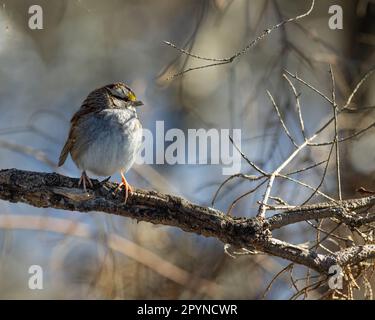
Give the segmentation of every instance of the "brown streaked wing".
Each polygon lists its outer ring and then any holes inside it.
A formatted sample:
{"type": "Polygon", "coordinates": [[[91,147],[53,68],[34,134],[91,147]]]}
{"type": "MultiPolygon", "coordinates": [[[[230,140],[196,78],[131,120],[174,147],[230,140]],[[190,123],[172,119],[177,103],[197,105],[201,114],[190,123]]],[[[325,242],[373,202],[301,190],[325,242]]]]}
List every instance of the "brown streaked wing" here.
{"type": "Polygon", "coordinates": [[[69,133],[68,138],[60,154],[58,165],[58,166],[62,166],[66,160],[67,157],[69,153],[74,145],[75,139],[74,134],[74,130],[77,125],[79,120],[84,116],[91,113],[99,112],[101,110],[97,108],[96,103],[89,103],[88,99],[86,99],[79,110],[74,114],[70,122],[71,122],[71,127],[69,133]]]}

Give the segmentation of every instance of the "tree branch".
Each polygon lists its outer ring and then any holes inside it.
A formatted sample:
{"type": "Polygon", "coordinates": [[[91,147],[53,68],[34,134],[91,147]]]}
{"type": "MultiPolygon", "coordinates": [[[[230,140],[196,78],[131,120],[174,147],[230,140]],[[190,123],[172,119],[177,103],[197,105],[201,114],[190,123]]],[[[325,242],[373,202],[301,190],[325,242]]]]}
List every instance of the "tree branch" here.
{"type": "MultiPolygon", "coordinates": [[[[346,224],[352,227],[358,227],[375,221],[375,215],[368,217],[363,217],[353,214],[354,210],[362,209],[371,207],[375,205],[375,195],[363,198],[321,203],[311,205],[307,205],[285,210],[281,213],[275,215],[268,219],[270,230],[278,229],[288,225],[308,220],[329,218],[334,217],[346,224]]],[[[282,209],[282,207],[278,207],[277,209],[282,209]]]]}
{"type": "MultiPolygon", "coordinates": [[[[375,204],[375,196],[357,199],[331,203],[325,203],[301,207],[298,209],[288,210],[267,219],[256,218],[241,218],[229,216],[216,209],[197,205],[179,197],[156,192],[137,189],[130,195],[125,205],[120,193],[114,193],[118,185],[116,183],[93,180],[94,187],[86,193],[77,188],[78,179],[68,177],[55,173],[41,173],[12,169],[0,170],[0,199],[12,202],[23,202],[36,207],[51,208],[82,212],[99,211],[153,223],[177,227],[185,231],[209,237],[214,237],[226,244],[236,247],[252,249],[304,265],[318,272],[327,274],[330,266],[334,264],[346,265],[361,262],[375,257],[375,245],[354,246],[337,252],[331,255],[318,254],[314,251],[276,239],[271,237],[271,231],[289,224],[306,220],[330,217],[347,217],[342,221],[348,224],[351,220],[351,216],[348,211],[371,206],[375,204]],[[342,216],[338,215],[339,210],[344,212],[342,216]]],[[[355,217],[354,222],[361,218],[355,217]]],[[[368,223],[368,216],[364,217],[368,223]]]]}

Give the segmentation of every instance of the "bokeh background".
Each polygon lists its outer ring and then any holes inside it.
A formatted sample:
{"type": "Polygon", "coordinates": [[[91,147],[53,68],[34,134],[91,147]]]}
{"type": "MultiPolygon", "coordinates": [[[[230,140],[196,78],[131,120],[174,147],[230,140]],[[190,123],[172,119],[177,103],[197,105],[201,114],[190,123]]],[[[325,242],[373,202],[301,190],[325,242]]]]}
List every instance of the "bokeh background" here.
{"type": "MultiPolygon", "coordinates": [[[[186,132],[190,128],[238,128],[242,130],[241,149],[248,157],[267,170],[274,168],[294,149],[285,135],[265,91],[270,90],[279,105],[291,133],[301,141],[292,92],[282,76],[286,68],[329,95],[330,91],[329,63],[335,72],[338,104],[343,104],[360,77],[375,64],[375,0],[319,1],[310,16],[274,31],[249,52],[230,64],[191,72],[171,80],[167,78],[184,68],[198,66],[202,61],[185,57],[162,41],[167,40],[201,55],[220,58],[230,56],[255,38],[265,29],[284,19],[306,11],[311,1],[263,0],[127,0],[68,0],[50,1],[9,0],[0,2],[0,167],[60,173],[76,177],[81,175],[70,158],[61,169],[56,167],[57,159],[68,132],[70,118],[90,91],[111,82],[123,81],[129,84],[145,104],[138,114],[144,127],[154,132],[156,120],[164,120],[166,129],[179,128],[186,132]],[[328,26],[328,7],[333,4],[341,5],[344,13],[344,30],[331,30],[328,26]],[[42,5],[44,15],[44,30],[28,29],[28,8],[33,4],[42,5]]],[[[197,298],[260,299],[270,281],[288,262],[264,255],[232,257],[225,254],[222,242],[173,229],[99,213],[86,214],[39,208],[0,201],[0,298],[105,299],[164,298],[168,299],[197,298]],[[44,269],[44,290],[28,289],[28,267],[35,264],[44,269]]],[[[218,187],[227,177],[222,175],[222,165],[143,165],[134,167],[127,175],[129,182],[138,187],[176,194],[203,205],[209,205],[218,187]]],[[[359,186],[374,190],[375,164],[373,130],[341,146],[343,197],[354,197],[359,186]]],[[[311,134],[332,115],[330,106],[312,91],[295,82],[299,92],[307,132],[311,134]]],[[[253,187],[250,181],[234,180],[220,193],[214,207],[226,211],[233,201],[253,187]]],[[[340,120],[340,134],[350,134],[374,121],[372,110],[358,114],[346,114],[340,120]]],[[[294,243],[303,243],[314,238],[314,230],[305,223],[279,232],[275,236],[294,243]]],[[[311,192],[293,184],[279,183],[273,193],[294,204],[303,202],[311,192]]],[[[239,216],[254,216],[263,189],[237,202],[231,214],[239,216]]],[[[267,295],[267,299],[288,299],[295,293],[287,274],[277,279],[267,295]]],[[[290,167],[296,169],[326,159],[327,148],[312,148],[290,167]]],[[[353,105],[357,108],[374,105],[374,77],[360,89],[353,105]]],[[[337,196],[333,160],[322,189],[329,194],[337,196]]],[[[300,176],[312,185],[319,184],[323,168],[319,167],[300,176]]],[[[297,267],[295,278],[304,277],[307,270],[297,267]]],[[[255,173],[242,161],[242,173],[255,173]]],[[[332,131],[327,130],[321,141],[331,140],[332,131]]],[[[316,298],[320,292],[313,292],[306,298],[316,298]]],[[[111,179],[120,181],[118,174],[111,179]]]]}

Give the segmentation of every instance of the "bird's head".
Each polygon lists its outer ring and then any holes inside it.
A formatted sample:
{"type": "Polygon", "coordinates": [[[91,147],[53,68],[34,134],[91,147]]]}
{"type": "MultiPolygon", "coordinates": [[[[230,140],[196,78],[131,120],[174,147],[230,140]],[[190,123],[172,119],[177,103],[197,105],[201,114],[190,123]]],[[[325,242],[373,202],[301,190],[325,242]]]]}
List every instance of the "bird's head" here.
{"type": "Polygon", "coordinates": [[[110,96],[114,101],[114,102],[117,106],[116,100],[121,106],[123,106],[126,108],[132,108],[137,107],[143,105],[142,101],[137,100],[135,93],[130,89],[130,87],[125,84],[121,82],[117,82],[119,83],[114,83],[106,86],[104,87],[107,91],[110,96]]]}

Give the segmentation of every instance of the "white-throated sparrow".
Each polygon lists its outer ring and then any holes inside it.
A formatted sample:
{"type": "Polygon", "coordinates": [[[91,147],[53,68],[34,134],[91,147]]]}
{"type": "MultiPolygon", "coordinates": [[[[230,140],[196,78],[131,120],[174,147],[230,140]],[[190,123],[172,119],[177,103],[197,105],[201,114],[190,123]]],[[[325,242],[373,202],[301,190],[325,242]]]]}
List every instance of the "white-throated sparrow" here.
{"type": "Polygon", "coordinates": [[[65,161],[69,152],[73,160],[82,173],[79,183],[86,190],[86,182],[92,187],[92,183],[85,172],[88,171],[99,176],[109,176],[117,172],[121,172],[122,182],[119,187],[124,187],[125,191],[125,202],[132,189],[126,180],[124,175],[130,168],[133,164],[141,145],[142,137],[142,126],[137,116],[136,107],[144,104],[137,100],[135,94],[128,86],[120,82],[118,83],[110,84],[91,92],[86,98],[78,112],[75,113],[71,120],[71,128],[66,142],[61,152],[58,165],[61,166],[65,161]]]}

